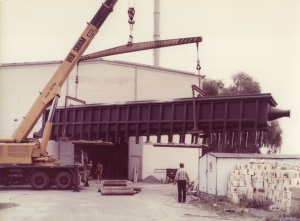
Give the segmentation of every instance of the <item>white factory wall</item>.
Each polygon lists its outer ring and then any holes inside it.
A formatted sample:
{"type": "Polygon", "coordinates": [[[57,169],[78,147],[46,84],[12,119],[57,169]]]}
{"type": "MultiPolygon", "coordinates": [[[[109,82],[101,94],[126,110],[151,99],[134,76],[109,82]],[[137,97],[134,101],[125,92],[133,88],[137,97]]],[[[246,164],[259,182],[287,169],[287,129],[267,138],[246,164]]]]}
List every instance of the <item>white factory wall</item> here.
{"type": "Polygon", "coordinates": [[[288,164],[295,165],[299,165],[300,155],[285,155],[257,154],[241,154],[219,153],[208,153],[200,158],[199,163],[199,191],[205,193],[213,195],[221,196],[225,196],[227,195],[229,176],[230,178],[230,173],[234,171],[237,165],[245,165],[251,162],[249,160],[256,160],[259,162],[275,162],[288,164]]]}
{"type": "MultiPolygon", "coordinates": [[[[92,62],[80,64],[78,70],[79,75],[78,94],[78,98],[84,99],[89,103],[102,103],[119,102],[141,100],[167,100],[184,97],[191,97],[192,95],[191,85],[199,83],[196,75],[189,73],[181,72],[173,70],[157,68],[153,68],[152,66],[138,65],[127,63],[102,61],[101,63],[97,62],[92,62]]],[[[75,88],[76,72],[73,72],[69,79],[69,96],[75,96],[75,88]]]]}
{"type": "MultiPolygon", "coordinates": [[[[179,168],[179,163],[184,163],[186,169],[189,175],[191,181],[194,181],[198,176],[198,169],[199,149],[195,148],[185,148],[163,147],[155,147],[152,145],[143,145],[142,160],[142,169],[143,167],[142,176],[142,180],[151,175],[157,178],[157,179],[165,181],[166,177],[166,169],[168,168],[175,169],[179,168]]],[[[167,136],[162,136],[162,143],[167,143],[167,136]]]]}
{"type": "MultiPolygon", "coordinates": [[[[83,63],[79,65],[78,71],[79,81],[77,95],[78,98],[83,100],[90,104],[91,103],[108,103],[129,101],[133,101],[135,98],[135,68],[129,67],[125,67],[111,63],[100,63],[92,62],[90,63],[83,63]]],[[[75,83],[77,71],[72,73],[69,78],[68,82],[69,88],[69,96],[75,97],[76,91],[76,85],[75,83]]]]}
{"type": "MultiPolygon", "coordinates": [[[[81,62],[77,69],[76,65],[62,88],[61,97],[57,106],[63,106],[66,94],[73,97],[76,95],[75,84],[77,72],[79,77],[79,82],[77,92],[77,98],[85,101],[88,103],[109,103],[140,100],[167,100],[184,97],[192,97],[191,84],[198,84],[198,77],[192,73],[189,73],[143,65],[124,62],[116,62],[105,60],[98,60],[94,61],[81,62]]],[[[60,62],[42,62],[38,63],[3,64],[0,67],[0,137],[10,137],[25,116],[43,88],[55,72],[59,66],[60,62]]],[[[39,120],[32,132],[38,131],[41,127],[41,120],[39,120]]]]}
{"type": "MultiPolygon", "coordinates": [[[[138,168],[139,175],[138,179],[143,180],[149,176],[153,176],[158,179],[165,181],[166,179],[166,168],[175,169],[179,168],[179,163],[184,163],[188,173],[191,181],[197,180],[198,176],[198,160],[201,155],[201,150],[194,148],[183,148],[161,147],[155,147],[150,143],[156,143],[156,139],[155,135],[150,137],[150,142],[146,144],[146,137],[139,137],[139,144],[136,144],[136,140],[135,137],[130,137],[129,142],[129,156],[128,169],[129,167],[128,175],[129,179],[133,179],[134,173],[134,166],[138,168]]],[[[162,143],[167,143],[168,136],[163,135],[161,138],[162,143]]],[[[179,136],[174,135],[174,141],[177,142],[179,141],[179,136]]],[[[186,135],[186,140],[190,139],[190,135],[186,135]]]]}
{"type": "MultiPolygon", "coordinates": [[[[9,65],[11,66],[0,67],[0,134],[1,138],[6,138],[11,136],[15,130],[27,113],[31,107],[35,100],[39,96],[39,92],[43,89],[53,73],[57,70],[58,64],[49,64],[29,65],[24,64],[20,65],[9,65]]],[[[33,131],[39,130],[41,126],[41,121],[39,121],[33,131]]]]}

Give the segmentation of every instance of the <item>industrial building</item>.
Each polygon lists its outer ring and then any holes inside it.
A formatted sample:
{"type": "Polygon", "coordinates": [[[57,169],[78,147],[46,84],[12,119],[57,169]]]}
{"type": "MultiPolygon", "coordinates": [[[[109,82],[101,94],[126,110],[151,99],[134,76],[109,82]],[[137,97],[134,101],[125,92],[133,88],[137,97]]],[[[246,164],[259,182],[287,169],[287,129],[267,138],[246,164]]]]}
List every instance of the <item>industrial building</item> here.
{"type": "MultiPolygon", "coordinates": [[[[82,62],[72,71],[62,89],[61,96],[57,107],[64,107],[66,96],[75,97],[89,104],[98,103],[119,103],[131,101],[152,100],[170,100],[178,98],[192,98],[191,85],[198,84],[198,76],[193,73],[126,62],[96,59],[82,62]]],[[[134,166],[139,168],[139,180],[151,175],[164,180],[166,176],[166,168],[178,168],[179,162],[184,162],[187,169],[190,173],[191,179],[196,179],[198,171],[198,158],[200,153],[198,149],[188,148],[169,148],[155,147],[151,144],[144,144],[145,138],[141,137],[137,145],[136,138],[132,136],[126,144],[120,144],[116,146],[85,143],[78,143],[55,140],[50,141],[47,151],[51,154],[61,157],[62,165],[73,163],[76,147],[82,147],[96,165],[96,160],[103,161],[104,167],[109,168],[113,165],[115,172],[112,178],[127,178],[132,179],[134,166]],[[120,165],[124,169],[119,169],[120,165]]],[[[1,137],[10,137],[13,133],[46,83],[60,65],[61,61],[47,62],[2,64],[0,68],[1,93],[0,130],[1,137]]],[[[32,130],[31,136],[42,128],[42,118],[32,130]]],[[[67,105],[79,105],[79,103],[70,100],[67,105]]],[[[167,142],[167,138],[162,135],[162,142],[167,142]]],[[[104,175],[110,176],[108,171],[104,170],[104,175]]],[[[151,140],[155,144],[156,139],[151,140]]]]}

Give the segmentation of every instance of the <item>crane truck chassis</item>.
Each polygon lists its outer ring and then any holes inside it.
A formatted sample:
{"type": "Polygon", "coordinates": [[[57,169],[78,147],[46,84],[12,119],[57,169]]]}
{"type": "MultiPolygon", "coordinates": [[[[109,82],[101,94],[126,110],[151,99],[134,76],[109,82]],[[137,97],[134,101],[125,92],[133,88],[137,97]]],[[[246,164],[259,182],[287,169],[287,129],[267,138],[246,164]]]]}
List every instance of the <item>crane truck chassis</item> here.
{"type": "MultiPolygon", "coordinates": [[[[13,184],[25,184],[30,183],[33,189],[40,190],[44,190],[54,185],[59,189],[64,190],[74,187],[74,185],[79,185],[80,181],[85,182],[85,179],[80,179],[81,176],[77,173],[74,165],[66,166],[52,166],[20,165],[5,165],[1,164],[0,167],[1,178],[0,183],[5,186],[9,186],[13,184]]],[[[82,169],[82,176],[84,173],[82,169]]]]}

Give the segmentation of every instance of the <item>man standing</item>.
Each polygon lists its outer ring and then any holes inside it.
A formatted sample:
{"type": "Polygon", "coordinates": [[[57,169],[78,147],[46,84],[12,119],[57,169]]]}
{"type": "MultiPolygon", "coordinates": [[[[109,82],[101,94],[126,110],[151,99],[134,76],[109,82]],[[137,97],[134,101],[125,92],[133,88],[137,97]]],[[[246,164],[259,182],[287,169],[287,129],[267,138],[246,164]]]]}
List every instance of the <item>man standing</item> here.
{"type": "Polygon", "coordinates": [[[85,165],[84,167],[85,171],[85,185],[84,186],[88,187],[89,185],[88,181],[89,181],[90,174],[92,166],[92,161],[90,161],[90,163],[85,165]]]}
{"type": "Polygon", "coordinates": [[[97,177],[98,183],[101,183],[103,168],[103,167],[100,163],[99,161],[97,164],[97,165],[95,173],[97,174],[97,177]]]}
{"type": "Polygon", "coordinates": [[[174,182],[174,186],[177,182],[178,192],[178,202],[185,202],[186,200],[186,185],[188,181],[189,183],[189,177],[185,169],[184,168],[184,164],[182,163],[180,163],[180,168],[177,170],[174,182]]]}

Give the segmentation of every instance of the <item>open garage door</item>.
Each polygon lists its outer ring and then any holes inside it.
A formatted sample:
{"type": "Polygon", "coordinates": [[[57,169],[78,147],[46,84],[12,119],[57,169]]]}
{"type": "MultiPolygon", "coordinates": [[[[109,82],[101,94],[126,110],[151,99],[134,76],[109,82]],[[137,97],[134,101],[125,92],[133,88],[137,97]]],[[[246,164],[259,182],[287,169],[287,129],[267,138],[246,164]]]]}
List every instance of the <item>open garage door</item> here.
{"type": "Polygon", "coordinates": [[[128,145],[127,143],[112,145],[101,145],[86,143],[87,144],[81,143],[83,144],[75,144],[75,148],[77,152],[82,150],[86,154],[84,154],[87,158],[88,161],[92,161],[91,177],[96,178],[96,174],[95,174],[97,163],[100,162],[103,166],[102,179],[128,179],[128,145]]]}

